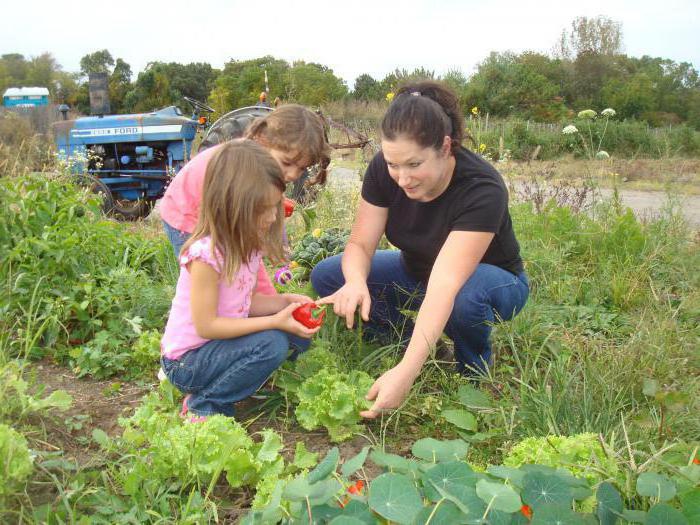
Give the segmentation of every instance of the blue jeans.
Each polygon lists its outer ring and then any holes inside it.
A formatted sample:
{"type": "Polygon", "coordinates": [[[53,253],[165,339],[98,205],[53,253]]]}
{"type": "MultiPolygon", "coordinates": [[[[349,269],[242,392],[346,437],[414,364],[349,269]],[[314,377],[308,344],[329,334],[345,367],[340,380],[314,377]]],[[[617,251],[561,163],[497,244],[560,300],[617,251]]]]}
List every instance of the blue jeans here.
{"type": "Polygon", "coordinates": [[[198,416],[221,414],[228,416],[234,416],[234,403],[250,396],[262,386],[269,377],[286,360],[290,346],[294,349],[292,356],[308,348],[310,341],[278,330],[266,330],[236,338],[221,340],[212,340],[197,349],[189,351],[178,360],[161,357],[161,364],[166,375],[172,384],[184,393],[191,394],[188,404],[189,411],[198,416]]]}
{"type": "Polygon", "coordinates": [[[177,229],[170,225],[166,222],[162,221],[165,233],[168,239],[173,247],[176,259],[179,260],[179,256],[181,249],[184,244],[189,238],[191,234],[177,229]]]}
{"type": "MultiPolygon", "coordinates": [[[[524,306],[529,294],[529,284],[524,272],[517,276],[497,266],[481,263],[465,283],[455,298],[453,309],[445,328],[445,333],[454,343],[458,370],[462,373],[484,372],[492,360],[490,338],[493,323],[513,318],[524,306]]],[[[403,344],[411,337],[413,323],[400,310],[418,310],[426,293],[426,283],[417,280],[408,273],[397,250],[378,250],[372,258],[367,284],[372,300],[370,312],[370,323],[365,324],[370,334],[390,334],[397,331],[403,344]]],[[[322,297],[332,294],[345,284],[340,254],[321,261],[312,271],[310,277],[314,290],[322,297]]]]}

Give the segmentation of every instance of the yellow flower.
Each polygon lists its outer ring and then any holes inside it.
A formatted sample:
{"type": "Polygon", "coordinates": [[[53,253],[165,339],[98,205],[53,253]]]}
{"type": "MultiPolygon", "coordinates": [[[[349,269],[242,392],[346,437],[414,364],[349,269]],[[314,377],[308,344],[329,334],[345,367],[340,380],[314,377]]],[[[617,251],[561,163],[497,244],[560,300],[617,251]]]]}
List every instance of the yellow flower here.
{"type": "Polygon", "coordinates": [[[299,267],[299,266],[298,262],[294,261],[291,261],[289,264],[289,268],[291,269],[295,269],[295,268],[299,267]]]}
{"type": "Polygon", "coordinates": [[[395,95],[393,92],[390,92],[386,94],[386,100],[389,102],[391,102],[393,99],[395,95]]]}
{"type": "Polygon", "coordinates": [[[479,113],[479,108],[476,106],[475,106],[471,108],[471,113],[474,115],[478,115],[479,113]]]}
{"type": "Polygon", "coordinates": [[[486,147],[487,146],[483,143],[482,142],[479,146],[479,150],[482,154],[485,151],[486,147]]]}
{"type": "Polygon", "coordinates": [[[312,235],[314,238],[318,238],[321,236],[322,232],[323,231],[319,228],[313,230],[312,235]]]}

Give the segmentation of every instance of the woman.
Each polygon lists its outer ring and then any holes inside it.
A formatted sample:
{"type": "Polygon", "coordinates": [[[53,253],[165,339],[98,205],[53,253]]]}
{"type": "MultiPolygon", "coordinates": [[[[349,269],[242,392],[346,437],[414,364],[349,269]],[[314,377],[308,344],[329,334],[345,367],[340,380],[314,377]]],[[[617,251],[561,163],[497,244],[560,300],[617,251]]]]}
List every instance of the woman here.
{"type": "Polygon", "coordinates": [[[510,319],[522,309],[530,292],[508,210],[508,193],[500,174],[480,156],[462,147],[463,123],[456,95],[437,82],[422,82],[405,86],[398,91],[381,124],[382,151],[375,156],[365,174],[359,208],[349,241],[343,254],[322,261],[312,270],[311,279],[315,291],[322,297],[317,304],[332,304],[336,314],[345,318],[348,328],[352,328],[356,308],[373,331],[385,331],[405,321],[399,310],[407,307],[418,311],[405,354],[400,363],[380,376],[369,390],[367,398],[375,403],[362,417],[374,418],[383,410],[400,407],[443,330],[453,341],[459,370],[463,373],[483,373],[492,361],[489,338],[493,322],[510,319]],[[383,234],[400,250],[376,250],[383,234]]]}

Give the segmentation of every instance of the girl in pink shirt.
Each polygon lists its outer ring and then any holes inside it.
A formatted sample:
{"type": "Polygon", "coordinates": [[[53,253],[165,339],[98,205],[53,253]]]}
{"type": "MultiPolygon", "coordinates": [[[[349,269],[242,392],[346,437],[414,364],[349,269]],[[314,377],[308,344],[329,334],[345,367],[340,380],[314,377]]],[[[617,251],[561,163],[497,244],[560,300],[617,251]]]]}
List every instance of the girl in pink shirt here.
{"type": "MultiPolygon", "coordinates": [[[[246,131],[245,136],[264,146],[270,154],[279,164],[285,183],[297,181],[307,167],[318,164],[320,169],[313,182],[324,183],[326,178],[326,169],[329,159],[329,146],[326,140],[323,124],[320,118],[310,110],[300,105],[291,104],[280,107],[264,117],[253,122],[246,131]]],[[[198,154],[174,177],[160,203],[160,214],[168,237],[178,255],[183,244],[194,230],[202,197],[202,189],[205,172],[209,161],[222,145],[217,145],[198,154]]],[[[275,294],[276,292],[263,265],[259,265],[257,291],[266,294],[275,294]]]]}
{"type": "Polygon", "coordinates": [[[282,258],[282,199],[285,183],[279,164],[263,147],[251,140],[238,139],[208,150],[198,221],[179,255],[180,273],[170,314],[161,343],[161,365],[168,379],[186,395],[183,404],[183,415],[189,412],[193,422],[212,414],[234,415],[233,403],[253,394],[286,359],[290,346],[303,351],[308,347],[309,339],[319,328],[311,330],[294,320],[291,312],[309,299],[295,294],[263,295],[255,291],[262,253],[274,259],[282,258]]]}

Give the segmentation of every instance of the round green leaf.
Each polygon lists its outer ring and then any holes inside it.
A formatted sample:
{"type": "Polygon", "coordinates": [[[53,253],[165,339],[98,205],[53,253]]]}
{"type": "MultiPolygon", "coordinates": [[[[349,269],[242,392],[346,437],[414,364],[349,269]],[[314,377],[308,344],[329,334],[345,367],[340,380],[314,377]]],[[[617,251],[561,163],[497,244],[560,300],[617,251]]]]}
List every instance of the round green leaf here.
{"type": "Polygon", "coordinates": [[[681,512],[667,504],[662,503],[653,506],[647,514],[644,524],[647,525],[689,525],[689,522],[681,512]]]}
{"type": "Polygon", "coordinates": [[[465,406],[475,408],[490,408],[492,405],[490,397],[484,392],[470,385],[463,385],[459,387],[457,395],[459,402],[465,406]]]}
{"type": "Polygon", "coordinates": [[[597,507],[596,513],[601,525],[615,525],[622,513],[623,509],[623,503],[619,493],[609,482],[603,482],[598,488],[596,493],[597,507]]]}
{"type": "Polygon", "coordinates": [[[662,502],[672,499],[676,494],[676,488],[674,483],[665,476],[655,473],[646,472],[639,476],[636,483],[637,493],[642,496],[650,497],[662,502]]]}
{"type": "Polygon", "coordinates": [[[700,523],[700,489],[696,488],[681,495],[680,498],[682,508],[682,512],[690,523],[700,523]]]}
{"type": "Polygon", "coordinates": [[[310,484],[312,484],[325,478],[335,471],[337,465],[340,458],[340,456],[338,447],[333,447],[327,454],[323,460],[308,474],[307,479],[310,484]]]}
{"type": "Polygon", "coordinates": [[[355,456],[344,463],[341,467],[341,473],[344,477],[348,477],[355,473],[358,470],[363,467],[369,451],[370,447],[366,446],[355,456]]]}
{"type": "Polygon", "coordinates": [[[521,508],[522,504],[521,499],[518,493],[510,487],[501,483],[487,481],[482,479],[476,483],[476,493],[490,508],[509,513],[517,512],[521,508]]]}
{"type": "Polygon", "coordinates": [[[461,429],[473,432],[477,432],[477,422],[475,416],[467,410],[461,409],[452,409],[448,410],[443,410],[441,414],[443,418],[450,423],[461,429]]]}
{"type": "Polygon", "coordinates": [[[422,508],[422,499],[414,484],[406,477],[402,475],[387,473],[376,478],[370,485],[368,502],[371,509],[378,514],[388,520],[407,525],[412,523],[415,517],[422,508]]]}
{"type": "Polygon", "coordinates": [[[573,498],[570,487],[556,475],[549,475],[539,472],[529,472],[524,479],[524,486],[521,494],[523,501],[536,511],[543,505],[558,505],[563,507],[570,508],[572,503],[573,498]]]}
{"type": "Polygon", "coordinates": [[[585,525],[581,516],[577,514],[569,507],[555,504],[545,504],[533,512],[533,518],[530,525],[585,525]]]}
{"type": "Polygon", "coordinates": [[[365,522],[355,517],[349,516],[345,516],[341,515],[334,518],[329,522],[328,521],[329,525],[366,525],[365,522]]]}
{"type": "Polygon", "coordinates": [[[459,509],[455,504],[446,500],[444,500],[434,505],[424,508],[418,513],[413,523],[415,525],[453,525],[462,522],[466,516],[459,509]]]}
{"type": "Polygon", "coordinates": [[[438,501],[443,497],[435,487],[437,487],[448,490],[452,486],[456,485],[463,486],[473,486],[477,479],[475,473],[466,463],[454,461],[456,462],[441,463],[434,466],[424,473],[422,477],[422,483],[425,490],[425,494],[427,498],[433,501],[438,501]]]}
{"type": "Polygon", "coordinates": [[[516,468],[498,465],[500,466],[490,466],[487,468],[487,472],[494,477],[509,481],[514,485],[518,487],[522,487],[523,482],[525,475],[525,473],[516,468]]]}
{"type": "Polygon", "coordinates": [[[459,508],[461,512],[465,514],[469,520],[475,520],[480,518],[484,514],[486,507],[485,503],[477,496],[475,488],[469,485],[450,484],[443,488],[431,482],[434,488],[441,496],[455,504],[459,508]]]}
{"type": "Polygon", "coordinates": [[[440,441],[432,438],[424,438],[415,442],[412,448],[412,454],[417,458],[434,463],[460,460],[466,457],[470,445],[461,439],[440,441]]]}
{"type": "Polygon", "coordinates": [[[625,509],[622,514],[623,518],[626,522],[633,523],[643,523],[646,519],[647,514],[645,511],[637,510],[633,510],[625,509]]]}

